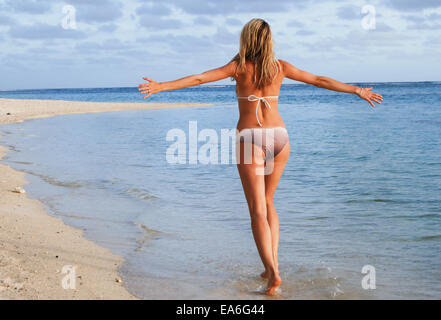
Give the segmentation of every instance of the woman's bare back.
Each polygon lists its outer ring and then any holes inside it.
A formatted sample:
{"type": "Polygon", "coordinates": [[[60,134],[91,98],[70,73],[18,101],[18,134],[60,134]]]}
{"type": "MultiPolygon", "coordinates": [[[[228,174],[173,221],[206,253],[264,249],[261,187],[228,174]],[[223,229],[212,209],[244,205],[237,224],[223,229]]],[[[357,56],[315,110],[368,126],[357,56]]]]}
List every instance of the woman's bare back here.
{"type": "MultiPolygon", "coordinates": [[[[239,113],[239,119],[237,124],[237,128],[239,131],[246,128],[262,128],[285,127],[282,119],[277,109],[278,103],[278,98],[266,98],[267,102],[270,104],[271,108],[267,108],[263,102],[261,103],[255,99],[238,99],[239,113]],[[256,117],[256,108],[259,104],[257,111],[257,120],[256,117]],[[259,126],[259,121],[263,125],[259,126]]],[[[251,62],[246,62],[246,71],[240,72],[235,76],[236,84],[236,93],[237,97],[248,97],[252,95],[256,97],[277,97],[279,94],[281,85],[284,77],[283,70],[280,70],[271,84],[258,90],[256,83],[252,81],[254,77],[254,64],[251,62]]]]}

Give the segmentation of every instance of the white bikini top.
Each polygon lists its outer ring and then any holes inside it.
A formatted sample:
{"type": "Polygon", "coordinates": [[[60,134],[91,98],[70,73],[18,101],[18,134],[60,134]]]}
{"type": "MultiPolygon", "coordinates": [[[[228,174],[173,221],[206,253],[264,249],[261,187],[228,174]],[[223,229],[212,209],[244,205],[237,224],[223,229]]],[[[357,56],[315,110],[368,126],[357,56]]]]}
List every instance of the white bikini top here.
{"type": "Polygon", "coordinates": [[[258,110],[260,103],[261,100],[265,106],[266,107],[269,109],[271,109],[271,105],[269,103],[266,99],[272,98],[277,99],[278,97],[279,96],[274,96],[258,97],[254,95],[250,95],[247,97],[237,97],[237,99],[246,99],[249,101],[258,101],[257,105],[256,106],[256,118],[259,125],[260,126],[262,127],[262,125],[258,117],[258,110]]]}

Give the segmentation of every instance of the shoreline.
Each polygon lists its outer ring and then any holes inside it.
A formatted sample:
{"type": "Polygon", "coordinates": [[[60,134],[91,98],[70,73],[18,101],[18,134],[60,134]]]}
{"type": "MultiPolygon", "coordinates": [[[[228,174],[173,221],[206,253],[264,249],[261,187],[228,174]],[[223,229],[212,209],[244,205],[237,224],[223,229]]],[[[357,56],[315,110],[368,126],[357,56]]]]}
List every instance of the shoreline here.
{"type": "MultiPolygon", "coordinates": [[[[15,188],[23,189],[28,182],[25,178],[25,173],[0,163],[0,300],[7,299],[18,300],[37,299],[138,299],[125,288],[118,271],[125,259],[85,238],[82,230],[67,225],[60,219],[50,215],[40,200],[27,197],[26,193],[17,193],[15,188]],[[70,284],[68,280],[75,279],[75,288],[64,289],[62,285],[64,278],[65,284],[70,284]]],[[[21,122],[28,119],[42,118],[65,114],[112,112],[128,110],[148,110],[170,108],[209,106],[209,104],[169,103],[117,103],[95,102],[79,102],[56,100],[38,100],[0,99],[0,125],[10,123],[21,122]]],[[[9,150],[0,143],[0,161],[9,150]]]]}
{"type": "Polygon", "coordinates": [[[77,101],[55,100],[19,99],[8,99],[0,98],[0,125],[10,123],[21,122],[28,119],[44,118],[57,115],[95,113],[112,112],[134,110],[147,110],[177,108],[194,107],[212,106],[212,104],[193,103],[166,103],[144,102],[87,102],[77,101]]]}

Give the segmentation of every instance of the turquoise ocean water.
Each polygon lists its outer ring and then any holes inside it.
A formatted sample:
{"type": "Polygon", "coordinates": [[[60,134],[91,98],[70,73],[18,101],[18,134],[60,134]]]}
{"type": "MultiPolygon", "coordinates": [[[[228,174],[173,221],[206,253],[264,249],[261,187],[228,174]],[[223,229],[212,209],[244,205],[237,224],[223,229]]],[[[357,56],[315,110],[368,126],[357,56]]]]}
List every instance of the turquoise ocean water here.
{"type": "MultiPolygon", "coordinates": [[[[221,129],[234,129],[238,118],[234,86],[202,86],[154,95],[150,101],[212,103],[211,107],[116,112],[112,113],[67,115],[0,126],[1,143],[10,149],[3,163],[26,172],[30,184],[25,187],[31,197],[41,199],[53,215],[74,226],[85,230],[86,237],[124,257],[126,261],[120,271],[129,290],[137,296],[148,299],[163,298],[265,299],[260,292],[266,283],[257,277],[263,269],[252,238],[248,211],[235,164],[171,164],[166,161],[166,152],[172,143],[165,138],[172,128],[188,133],[189,121],[197,121],[198,133],[203,129],[214,129],[221,136],[221,129]]],[[[441,82],[365,84],[384,96],[384,103],[374,109],[356,97],[302,85],[283,85],[280,95],[279,111],[284,119],[291,140],[291,156],[277,191],[275,200],[280,219],[280,271],[284,281],[278,299],[322,299],[441,298],[441,82]],[[361,285],[364,265],[374,266],[376,273],[376,290],[366,290],[361,285]]],[[[0,98],[143,102],[136,88],[104,88],[9,91],[0,92],[0,98]]]]}

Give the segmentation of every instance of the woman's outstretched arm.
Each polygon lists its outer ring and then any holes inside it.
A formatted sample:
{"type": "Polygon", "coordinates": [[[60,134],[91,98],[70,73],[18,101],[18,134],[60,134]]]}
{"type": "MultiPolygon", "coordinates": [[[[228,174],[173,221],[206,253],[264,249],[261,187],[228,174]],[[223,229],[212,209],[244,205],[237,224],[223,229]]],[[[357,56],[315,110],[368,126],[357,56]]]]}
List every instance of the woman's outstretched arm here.
{"type": "Polygon", "coordinates": [[[370,91],[374,88],[362,88],[348,84],[343,83],[328,77],[318,76],[299,69],[287,62],[282,60],[278,60],[282,63],[283,70],[285,77],[289,78],[293,80],[300,81],[306,83],[311,84],[318,87],[340,92],[357,94],[361,98],[369,102],[372,107],[374,107],[373,101],[380,104],[383,99],[383,97],[379,94],[370,91]]]}
{"type": "Polygon", "coordinates": [[[139,85],[139,89],[140,93],[144,95],[144,99],[148,97],[152,94],[157,93],[163,91],[167,91],[179,89],[221,80],[233,76],[235,72],[235,66],[236,62],[231,62],[221,67],[204,72],[200,74],[188,76],[177,80],[165,82],[158,82],[146,77],[142,79],[146,80],[149,83],[144,83],[139,85]]]}

